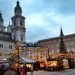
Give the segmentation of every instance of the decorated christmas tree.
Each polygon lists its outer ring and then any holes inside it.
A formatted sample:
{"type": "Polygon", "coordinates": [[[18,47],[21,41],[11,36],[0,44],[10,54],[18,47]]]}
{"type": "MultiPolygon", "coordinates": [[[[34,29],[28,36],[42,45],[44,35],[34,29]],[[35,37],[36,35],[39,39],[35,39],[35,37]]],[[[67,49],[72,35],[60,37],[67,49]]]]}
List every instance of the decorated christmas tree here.
{"type": "Polygon", "coordinates": [[[60,44],[59,49],[59,53],[64,54],[68,53],[67,52],[63,39],[64,35],[61,27],[60,36],[60,44]]]}

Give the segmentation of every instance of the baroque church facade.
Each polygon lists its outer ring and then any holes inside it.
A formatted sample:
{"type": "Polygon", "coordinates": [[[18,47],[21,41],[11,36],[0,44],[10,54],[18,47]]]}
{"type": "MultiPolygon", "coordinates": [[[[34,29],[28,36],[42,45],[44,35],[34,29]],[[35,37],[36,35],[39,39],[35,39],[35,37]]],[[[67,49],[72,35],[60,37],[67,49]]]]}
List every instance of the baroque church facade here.
{"type": "Polygon", "coordinates": [[[15,48],[15,42],[18,41],[20,45],[21,46],[25,46],[26,42],[25,41],[25,30],[26,32],[25,23],[25,18],[26,17],[22,16],[22,10],[20,6],[19,1],[17,1],[16,6],[14,9],[14,16],[10,19],[12,20],[12,24],[10,26],[10,22],[9,25],[7,27],[7,31],[5,31],[6,27],[4,25],[4,21],[2,15],[2,13],[0,13],[0,55],[1,53],[8,54],[12,53],[12,52],[15,48]]]}
{"type": "MultiPolygon", "coordinates": [[[[18,41],[20,45],[21,46],[25,46],[26,44],[25,38],[26,40],[25,35],[26,30],[25,25],[25,18],[26,17],[22,16],[22,8],[21,8],[18,0],[16,6],[14,9],[14,15],[11,19],[12,21],[11,26],[9,22],[9,25],[7,27],[7,31],[5,31],[6,27],[4,25],[4,21],[2,15],[2,13],[0,13],[0,55],[2,53],[7,54],[11,54],[14,49],[15,49],[15,45],[16,41],[18,41]]],[[[61,36],[47,39],[40,40],[37,42],[40,46],[44,47],[44,46],[48,47],[49,51],[49,53],[58,53],[59,51],[60,41],[60,37],[61,36]]],[[[75,34],[69,34],[71,35],[67,35],[63,36],[63,40],[66,47],[66,49],[68,52],[72,52],[75,53],[75,34]]],[[[37,55],[36,59],[38,56],[39,60],[40,58],[43,59],[44,55],[46,58],[47,52],[48,54],[47,49],[43,48],[45,49],[42,49],[38,48],[40,50],[39,53],[38,52],[37,48],[36,50],[34,53],[34,49],[32,53],[28,52],[27,57],[31,58],[36,56],[37,55]],[[43,50],[45,51],[42,51],[43,50]]]]}

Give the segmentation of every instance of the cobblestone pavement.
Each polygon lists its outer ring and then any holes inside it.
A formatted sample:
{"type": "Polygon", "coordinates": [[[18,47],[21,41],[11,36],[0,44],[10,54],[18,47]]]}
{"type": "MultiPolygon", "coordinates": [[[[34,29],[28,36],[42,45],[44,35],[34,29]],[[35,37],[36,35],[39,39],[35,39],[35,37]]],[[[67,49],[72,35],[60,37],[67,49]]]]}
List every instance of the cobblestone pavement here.
{"type": "MultiPolygon", "coordinates": [[[[34,70],[33,75],[75,75],[75,69],[69,69],[69,70],[57,71],[48,72],[46,71],[35,71],[34,70]]],[[[31,72],[28,72],[27,75],[31,75],[31,72]]]]}

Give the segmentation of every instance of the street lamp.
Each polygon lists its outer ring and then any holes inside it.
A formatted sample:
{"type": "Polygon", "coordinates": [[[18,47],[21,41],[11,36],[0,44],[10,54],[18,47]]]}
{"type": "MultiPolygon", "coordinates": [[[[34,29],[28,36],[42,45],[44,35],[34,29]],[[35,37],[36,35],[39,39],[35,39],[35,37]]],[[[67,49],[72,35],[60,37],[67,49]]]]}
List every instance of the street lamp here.
{"type": "Polygon", "coordinates": [[[18,66],[17,67],[18,75],[20,75],[19,70],[19,62],[20,58],[19,51],[19,45],[17,40],[16,43],[16,47],[18,59],[18,66]]]}
{"type": "Polygon", "coordinates": [[[49,46],[45,46],[47,47],[47,50],[48,54],[47,52],[48,56],[47,58],[50,58],[49,51],[49,46]]]}

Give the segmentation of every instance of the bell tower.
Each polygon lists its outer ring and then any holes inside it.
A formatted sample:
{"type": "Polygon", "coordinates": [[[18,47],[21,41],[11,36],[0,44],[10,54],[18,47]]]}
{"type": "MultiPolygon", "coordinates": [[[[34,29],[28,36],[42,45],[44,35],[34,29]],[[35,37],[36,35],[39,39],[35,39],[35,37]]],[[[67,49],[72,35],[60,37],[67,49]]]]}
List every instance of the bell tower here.
{"type": "Polygon", "coordinates": [[[19,4],[19,2],[18,0],[15,8],[14,10],[15,14],[16,15],[22,15],[22,10],[19,4]]]}
{"type": "Polygon", "coordinates": [[[0,13],[0,31],[5,32],[4,20],[3,19],[1,11],[0,13]]]}
{"type": "Polygon", "coordinates": [[[25,24],[25,18],[26,17],[22,16],[22,10],[20,6],[19,1],[17,1],[16,6],[14,10],[14,16],[10,19],[12,19],[12,39],[15,39],[13,40],[18,41],[22,43],[25,42],[25,29],[26,31],[25,24]]]}

